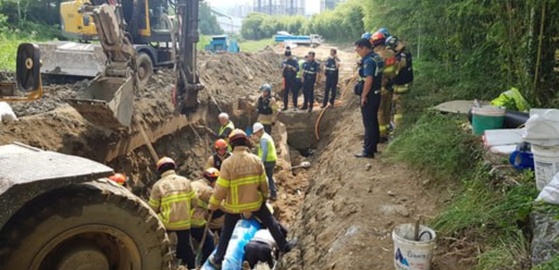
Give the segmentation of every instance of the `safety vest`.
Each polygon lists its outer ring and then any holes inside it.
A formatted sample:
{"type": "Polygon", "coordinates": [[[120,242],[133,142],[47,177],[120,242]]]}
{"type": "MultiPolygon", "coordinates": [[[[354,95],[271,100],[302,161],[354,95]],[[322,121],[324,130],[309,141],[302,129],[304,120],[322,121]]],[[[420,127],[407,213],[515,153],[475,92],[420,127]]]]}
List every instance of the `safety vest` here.
{"type": "Polygon", "coordinates": [[[326,75],[337,76],[338,76],[338,69],[336,66],[336,59],[332,57],[331,57],[329,58],[328,58],[325,64],[325,67],[326,75]]]}
{"type": "Polygon", "coordinates": [[[375,62],[376,66],[376,71],[373,77],[373,81],[372,90],[377,90],[381,89],[384,66],[384,62],[383,60],[378,54],[373,52],[365,57],[361,63],[361,65],[359,69],[360,83],[364,83],[364,82],[366,78],[364,75],[364,65],[367,59],[365,58],[370,58],[375,62]]]}
{"type": "MultiPolygon", "coordinates": [[[[264,133],[260,140],[264,139],[267,141],[268,147],[267,151],[268,149],[267,155],[265,161],[268,162],[273,162],[277,160],[277,155],[275,145],[272,138],[269,134],[265,133],[264,133]]],[[[258,144],[258,155],[262,160],[263,152],[260,144],[258,144]]]]}
{"type": "Polygon", "coordinates": [[[301,77],[303,70],[303,65],[305,62],[305,60],[301,59],[301,61],[300,59],[298,63],[299,67],[299,70],[296,76],[297,78],[301,78],[301,77]]]}
{"type": "Polygon", "coordinates": [[[305,80],[310,79],[310,80],[315,79],[317,74],[320,70],[320,65],[318,62],[314,61],[310,62],[311,61],[308,61],[303,64],[303,75],[305,76],[305,80]]]}
{"type": "MultiPolygon", "coordinates": [[[[235,128],[234,123],[233,125],[232,121],[229,121],[228,123],[220,127],[218,135],[220,137],[222,137],[223,134],[226,129],[229,128],[230,128],[232,132],[235,128]]],[[[223,139],[228,139],[226,138],[225,138],[223,139]]]]}
{"type": "Polygon", "coordinates": [[[273,111],[270,105],[271,97],[270,95],[265,98],[262,96],[259,97],[258,102],[258,113],[260,114],[269,115],[273,114],[273,111]]]}
{"type": "Polygon", "coordinates": [[[221,169],[221,164],[222,166],[223,161],[231,156],[231,153],[229,152],[227,152],[224,159],[223,160],[219,157],[218,153],[214,153],[213,158],[213,167],[219,170],[221,169]]]}

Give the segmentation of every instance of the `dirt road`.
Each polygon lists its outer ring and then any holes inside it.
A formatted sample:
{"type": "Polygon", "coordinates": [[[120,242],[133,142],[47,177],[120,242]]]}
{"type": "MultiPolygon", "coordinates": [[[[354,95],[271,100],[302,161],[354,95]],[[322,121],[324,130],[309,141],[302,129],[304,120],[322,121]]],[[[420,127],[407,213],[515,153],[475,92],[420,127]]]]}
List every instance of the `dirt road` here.
{"type": "MultiPolygon", "coordinates": [[[[292,236],[299,240],[299,248],[286,256],[285,262],[288,269],[393,269],[393,249],[391,233],[395,225],[412,222],[421,215],[427,219],[434,216],[450,195],[445,192],[429,186],[429,179],[401,164],[396,164],[386,160],[386,155],[380,153],[375,160],[353,158],[354,154],[362,151],[363,125],[357,97],[346,91],[352,91],[352,84],[342,88],[344,98],[341,107],[328,111],[327,114],[336,114],[338,121],[322,124],[331,126],[331,133],[320,143],[312,162],[314,166],[309,172],[309,187],[293,228],[292,236]]],[[[356,54],[349,52],[340,52],[339,55],[344,65],[343,73],[347,76],[352,73],[356,54]]],[[[471,269],[455,263],[450,257],[438,261],[436,257],[434,269],[471,269]]],[[[315,50],[319,58],[329,52],[329,47],[323,46],[315,50]]],[[[440,248],[436,250],[440,258],[446,252],[440,248]]],[[[306,48],[295,48],[296,55],[306,48]]],[[[381,145],[380,150],[384,152],[387,145],[381,145]]]]}

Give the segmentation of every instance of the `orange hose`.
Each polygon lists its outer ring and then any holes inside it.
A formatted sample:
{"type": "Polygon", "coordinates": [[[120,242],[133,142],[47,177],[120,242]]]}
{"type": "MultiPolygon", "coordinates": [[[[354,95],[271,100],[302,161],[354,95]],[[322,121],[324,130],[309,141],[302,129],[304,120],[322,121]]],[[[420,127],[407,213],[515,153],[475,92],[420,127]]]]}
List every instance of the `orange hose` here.
{"type": "Polygon", "coordinates": [[[327,109],[329,109],[331,105],[329,102],[326,107],[322,110],[315,124],[315,135],[318,141],[319,140],[320,140],[319,132],[319,128],[320,122],[323,116],[327,109]]]}

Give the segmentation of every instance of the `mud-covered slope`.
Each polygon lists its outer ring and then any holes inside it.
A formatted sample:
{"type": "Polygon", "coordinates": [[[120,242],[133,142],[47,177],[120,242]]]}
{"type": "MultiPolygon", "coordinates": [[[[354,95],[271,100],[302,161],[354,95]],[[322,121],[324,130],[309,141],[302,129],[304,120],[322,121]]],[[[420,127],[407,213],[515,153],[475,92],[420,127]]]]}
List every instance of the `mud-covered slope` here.
{"type": "MultiPolygon", "coordinates": [[[[319,144],[317,152],[312,160],[314,166],[309,172],[309,187],[290,236],[298,239],[298,248],[286,256],[284,262],[285,269],[317,270],[330,269],[393,269],[393,248],[390,234],[395,225],[403,223],[412,223],[418,215],[433,216],[437,207],[446,197],[422,184],[426,180],[404,166],[383,161],[386,157],[381,154],[375,159],[356,159],[353,155],[361,151],[363,130],[361,116],[357,99],[350,95],[346,95],[345,106],[340,110],[330,111],[326,113],[336,114],[339,121],[334,122],[333,132],[319,144]]],[[[452,269],[445,266],[434,269],[452,269]]]]}
{"type": "MultiPolygon", "coordinates": [[[[174,82],[174,75],[171,69],[161,69],[150,81],[147,86],[136,93],[135,112],[151,141],[155,142],[164,136],[185,128],[187,124],[209,124],[213,127],[217,127],[217,122],[214,118],[219,112],[218,107],[233,114],[237,113],[238,106],[236,101],[252,94],[258,94],[258,87],[265,82],[277,82],[280,76],[278,67],[282,59],[270,49],[256,54],[241,53],[236,55],[225,54],[213,55],[201,55],[199,63],[201,80],[207,88],[198,95],[201,103],[199,110],[188,118],[174,115],[174,110],[171,100],[171,93],[174,82]],[[212,117],[206,121],[207,115],[212,117]]],[[[45,95],[40,101],[17,103],[13,104],[14,111],[21,117],[20,121],[4,125],[0,143],[19,141],[39,148],[88,157],[103,162],[108,162],[133,150],[145,144],[136,127],[116,133],[92,125],[65,103],[63,99],[74,97],[87,86],[88,81],[82,81],[72,84],[45,86],[45,95]]]]}

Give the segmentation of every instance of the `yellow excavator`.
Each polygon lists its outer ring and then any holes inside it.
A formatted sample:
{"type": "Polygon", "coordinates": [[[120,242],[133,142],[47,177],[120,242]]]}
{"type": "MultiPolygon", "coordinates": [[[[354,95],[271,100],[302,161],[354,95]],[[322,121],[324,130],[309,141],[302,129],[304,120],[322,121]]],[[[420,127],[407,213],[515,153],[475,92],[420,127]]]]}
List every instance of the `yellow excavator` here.
{"type": "MultiPolygon", "coordinates": [[[[148,205],[125,188],[107,179],[114,171],[105,165],[80,157],[42,150],[18,143],[0,146],[0,236],[0,269],[18,269],[41,270],[61,269],[168,270],[174,267],[171,243],[164,226],[148,205]]],[[[138,65],[136,61],[136,51],[127,36],[122,18],[120,1],[116,0],[115,4],[85,5],[80,9],[80,14],[90,17],[94,22],[101,47],[107,59],[103,69],[79,99],[68,100],[84,117],[96,125],[117,129],[129,126],[132,120],[134,91],[138,89],[138,65]]],[[[177,74],[174,98],[178,111],[186,113],[196,109],[198,91],[204,88],[199,83],[196,68],[196,43],[198,39],[198,10],[199,0],[176,0],[175,7],[180,30],[175,67],[177,74]]],[[[41,76],[40,71],[42,58],[39,47],[33,44],[21,44],[18,49],[16,83],[0,83],[0,101],[25,101],[39,99],[42,95],[41,76]]]]}
{"type": "Polygon", "coordinates": [[[102,48],[96,42],[99,38],[96,23],[92,16],[80,11],[86,6],[98,6],[105,3],[111,7],[122,9],[117,13],[121,14],[127,36],[137,53],[139,83],[145,83],[153,73],[155,67],[172,66],[176,56],[173,44],[176,36],[176,30],[174,16],[170,16],[169,13],[175,1],[165,0],[75,0],[61,3],[60,8],[60,13],[62,33],[65,37],[79,40],[79,42],[57,41],[40,44],[43,55],[43,62],[42,73],[50,75],[78,76],[83,77],[94,77],[102,71],[107,60],[102,48]]]}

